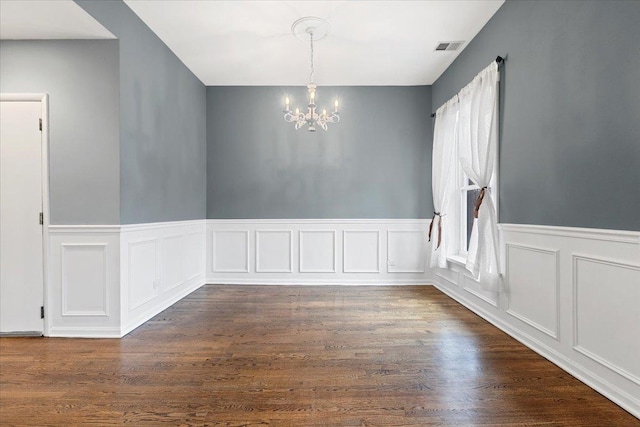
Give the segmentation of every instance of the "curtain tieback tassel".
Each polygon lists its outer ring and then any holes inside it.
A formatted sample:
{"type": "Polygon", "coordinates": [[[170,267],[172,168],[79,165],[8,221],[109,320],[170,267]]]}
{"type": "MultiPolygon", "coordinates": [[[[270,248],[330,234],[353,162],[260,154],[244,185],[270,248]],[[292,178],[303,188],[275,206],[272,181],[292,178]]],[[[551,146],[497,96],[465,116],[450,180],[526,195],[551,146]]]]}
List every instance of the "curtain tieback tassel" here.
{"type": "Polygon", "coordinates": [[[431,240],[433,225],[435,221],[436,216],[438,216],[438,240],[436,249],[440,248],[442,233],[442,216],[440,212],[434,212],[431,223],[430,224],[428,236],[428,241],[430,242],[431,240]]]}
{"type": "Polygon", "coordinates": [[[480,192],[476,200],[474,212],[474,218],[478,219],[479,211],[480,207],[483,201],[487,187],[486,186],[481,188],[480,192]]]}

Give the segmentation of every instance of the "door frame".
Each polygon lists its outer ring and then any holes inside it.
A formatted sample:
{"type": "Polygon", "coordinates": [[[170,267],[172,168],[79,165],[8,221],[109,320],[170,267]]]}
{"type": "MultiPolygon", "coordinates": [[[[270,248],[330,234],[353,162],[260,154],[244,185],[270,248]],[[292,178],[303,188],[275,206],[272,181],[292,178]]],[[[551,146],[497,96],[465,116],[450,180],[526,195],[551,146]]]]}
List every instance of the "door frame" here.
{"type": "Polygon", "coordinates": [[[51,305],[49,299],[49,227],[50,223],[49,184],[49,97],[48,93],[0,93],[0,102],[41,102],[41,108],[42,129],[41,134],[42,158],[42,199],[43,221],[42,229],[43,237],[43,302],[45,313],[43,327],[43,336],[50,336],[49,314],[51,305]]]}

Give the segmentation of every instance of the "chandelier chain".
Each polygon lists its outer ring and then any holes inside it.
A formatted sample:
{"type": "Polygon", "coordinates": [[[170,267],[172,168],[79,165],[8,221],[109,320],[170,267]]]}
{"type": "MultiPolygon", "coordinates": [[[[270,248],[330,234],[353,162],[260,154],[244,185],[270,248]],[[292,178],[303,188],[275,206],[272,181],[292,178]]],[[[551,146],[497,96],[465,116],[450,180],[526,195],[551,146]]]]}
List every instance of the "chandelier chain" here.
{"type": "Polygon", "coordinates": [[[313,83],[314,71],[314,53],[313,36],[313,32],[310,32],[310,50],[311,58],[310,63],[311,65],[310,82],[313,83]]]}

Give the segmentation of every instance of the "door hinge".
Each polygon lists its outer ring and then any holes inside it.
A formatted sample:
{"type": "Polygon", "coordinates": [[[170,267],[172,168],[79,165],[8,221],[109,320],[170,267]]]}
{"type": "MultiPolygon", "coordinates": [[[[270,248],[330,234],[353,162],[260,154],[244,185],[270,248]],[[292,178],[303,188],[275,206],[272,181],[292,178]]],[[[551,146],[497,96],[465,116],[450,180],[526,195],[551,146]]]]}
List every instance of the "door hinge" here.
{"type": "Polygon", "coordinates": [[[39,213],[39,224],[42,225],[43,225],[43,213],[41,213],[43,212],[39,213]]]}
{"type": "Polygon", "coordinates": [[[43,129],[43,122],[41,117],[39,120],[39,131],[42,131],[43,129]]]}
{"type": "Polygon", "coordinates": [[[41,306],[40,309],[40,318],[43,319],[44,319],[45,313],[44,306],[41,306]]]}

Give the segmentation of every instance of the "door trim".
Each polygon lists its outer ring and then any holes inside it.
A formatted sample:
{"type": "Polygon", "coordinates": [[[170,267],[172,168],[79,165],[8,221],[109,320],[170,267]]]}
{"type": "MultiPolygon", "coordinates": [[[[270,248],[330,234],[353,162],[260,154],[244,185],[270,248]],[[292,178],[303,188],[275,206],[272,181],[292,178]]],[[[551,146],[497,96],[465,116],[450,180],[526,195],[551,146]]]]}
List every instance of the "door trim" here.
{"type": "Polygon", "coordinates": [[[41,135],[42,153],[42,198],[43,220],[42,228],[43,238],[43,302],[45,309],[45,313],[43,325],[43,336],[50,336],[49,316],[51,305],[49,295],[49,235],[48,228],[50,224],[49,183],[49,98],[47,93],[0,93],[0,102],[41,102],[42,131],[41,135]]]}

